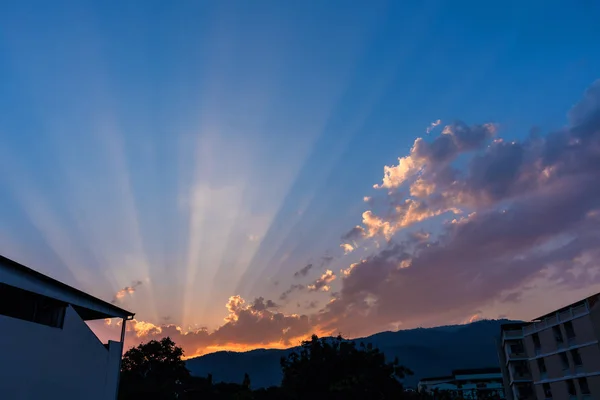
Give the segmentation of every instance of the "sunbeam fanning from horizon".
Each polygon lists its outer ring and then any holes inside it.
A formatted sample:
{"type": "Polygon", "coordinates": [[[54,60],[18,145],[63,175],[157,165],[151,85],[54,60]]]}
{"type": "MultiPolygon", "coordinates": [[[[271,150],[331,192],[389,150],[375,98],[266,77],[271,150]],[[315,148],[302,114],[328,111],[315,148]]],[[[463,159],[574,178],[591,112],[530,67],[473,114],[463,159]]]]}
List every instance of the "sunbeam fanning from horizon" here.
{"type": "MultiPolygon", "coordinates": [[[[461,11],[443,1],[421,4],[379,0],[371,2],[191,2],[108,5],[79,3],[71,7],[0,5],[0,226],[0,254],[137,314],[127,327],[128,345],[169,334],[181,341],[189,354],[267,346],[283,348],[314,332],[362,335],[395,326],[404,328],[506,316],[523,319],[543,304],[539,297],[548,289],[572,299],[600,286],[597,269],[599,197],[590,184],[597,175],[596,116],[600,55],[592,49],[598,28],[584,11],[545,5],[541,18],[537,6],[473,4],[461,11]],[[512,221],[533,221],[517,230],[512,221]],[[566,38],[575,35],[580,39],[576,47],[566,38]],[[546,213],[544,220],[536,219],[538,208],[546,213]],[[544,34],[552,44],[539,43],[544,34]]],[[[94,328],[113,336],[118,326],[97,320],[94,328]]]]}

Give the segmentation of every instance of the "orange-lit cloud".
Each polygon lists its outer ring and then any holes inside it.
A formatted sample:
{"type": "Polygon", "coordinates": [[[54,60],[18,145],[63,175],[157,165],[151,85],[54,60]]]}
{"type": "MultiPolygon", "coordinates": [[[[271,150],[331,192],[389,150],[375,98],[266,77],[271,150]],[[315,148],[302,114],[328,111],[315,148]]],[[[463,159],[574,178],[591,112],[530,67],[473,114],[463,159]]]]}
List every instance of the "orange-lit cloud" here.
{"type": "Polygon", "coordinates": [[[141,284],[142,286],[142,281],[135,281],[137,282],[133,282],[131,286],[124,287],[124,288],[118,291],[112,301],[112,303],[115,303],[123,299],[128,295],[132,295],[141,284]]]}
{"type": "Polygon", "coordinates": [[[336,278],[335,274],[331,270],[327,270],[325,273],[312,284],[306,287],[311,291],[316,291],[320,290],[325,291],[331,290],[329,284],[335,280],[336,278]]]}
{"type": "Polygon", "coordinates": [[[355,250],[354,246],[348,243],[344,243],[339,246],[343,249],[344,253],[344,254],[348,254],[355,250]]]}
{"type": "MultiPolygon", "coordinates": [[[[126,326],[128,347],[134,346],[140,343],[167,336],[171,337],[177,344],[183,347],[188,357],[224,349],[233,350],[245,350],[259,347],[282,348],[295,345],[315,332],[322,332],[313,322],[309,316],[296,314],[286,314],[273,310],[277,305],[270,300],[258,298],[251,302],[247,302],[238,295],[230,297],[226,305],[228,312],[223,324],[213,331],[203,328],[187,331],[178,326],[171,324],[157,325],[146,321],[136,320],[128,321],[126,326]]],[[[116,323],[109,326],[117,328],[116,323]]]]}

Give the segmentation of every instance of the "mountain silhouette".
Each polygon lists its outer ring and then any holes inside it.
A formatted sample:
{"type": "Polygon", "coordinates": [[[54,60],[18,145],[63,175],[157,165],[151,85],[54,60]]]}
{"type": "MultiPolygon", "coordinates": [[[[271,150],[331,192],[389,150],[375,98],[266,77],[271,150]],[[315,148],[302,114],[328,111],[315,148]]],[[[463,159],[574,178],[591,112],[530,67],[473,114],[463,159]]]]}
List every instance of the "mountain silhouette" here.
{"type": "MultiPolygon", "coordinates": [[[[414,371],[414,375],[406,378],[404,382],[406,386],[415,386],[420,379],[425,377],[449,375],[453,369],[494,367],[498,365],[498,357],[496,352],[495,341],[499,334],[501,324],[518,321],[500,320],[481,320],[469,324],[405,330],[394,332],[382,332],[363,338],[351,339],[356,342],[371,343],[385,353],[387,359],[391,361],[397,356],[401,364],[414,371]]],[[[279,359],[286,356],[296,348],[284,350],[272,349],[259,349],[246,352],[237,352],[223,351],[209,354],[187,360],[187,367],[194,376],[205,376],[211,372],[214,382],[230,382],[241,383],[245,373],[250,375],[253,388],[276,386],[281,383],[282,376],[279,359]]]]}

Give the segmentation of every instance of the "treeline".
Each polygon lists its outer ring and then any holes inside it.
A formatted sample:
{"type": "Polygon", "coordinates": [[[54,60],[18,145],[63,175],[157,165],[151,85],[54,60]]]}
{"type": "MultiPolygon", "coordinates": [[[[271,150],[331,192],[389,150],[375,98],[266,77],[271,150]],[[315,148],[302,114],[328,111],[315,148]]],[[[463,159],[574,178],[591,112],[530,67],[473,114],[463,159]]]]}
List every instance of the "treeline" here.
{"type": "Polygon", "coordinates": [[[405,392],[401,382],[405,376],[412,375],[412,371],[400,364],[398,359],[387,361],[383,353],[371,345],[362,343],[358,344],[344,339],[340,336],[336,338],[319,338],[315,335],[308,341],[304,341],[299,349],[281,360],[283,378],[280,386],[252,390],[251,371],[240,377],[240,383],[214,383],[211,375],[204,377],[191,376],[182,358],[183,350],[168,337],[158,341],[154,340],[127,351],[123,357],[119,395],[120,400],[143,399],[204,399],[229,399],[246,400],[256,399],[300,400],[407,399],[427,399],[425,395],[405,392]]]}

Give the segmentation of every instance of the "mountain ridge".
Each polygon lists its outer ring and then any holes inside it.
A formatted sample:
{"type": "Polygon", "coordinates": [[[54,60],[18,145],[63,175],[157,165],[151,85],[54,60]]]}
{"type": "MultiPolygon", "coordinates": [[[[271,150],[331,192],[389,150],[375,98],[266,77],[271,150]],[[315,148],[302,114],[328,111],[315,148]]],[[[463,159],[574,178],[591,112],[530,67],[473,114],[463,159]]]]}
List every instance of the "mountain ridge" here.
{"type": "MultiPolygon", "coordinates": [[[[517,321],[501,319],[499,320],[481,320],[466,324],[381,332],[365,337],[348,339],[357,343],[371,343],[385,353],[386,359],[393,360],[397,356],[401,364],[413,370],[415,374],[405,379],[405,385],[415,386],[419,379],[430,376],[441,376],[450,374],[453,369],[470,368],[484,368],[498,365],[495,340],[500,335],[500,325],[517,321]]],[[[204,377],[211,372],[214,382],[241,382],[246,372],[250,375],[253,388],[276,386],[280,384],[282,376],[279,360],[300,347],[296,346],[286,349],[255,349],[243,352],[221,351],[187,359],[186,364],[192,375],[204,377]]]]}

